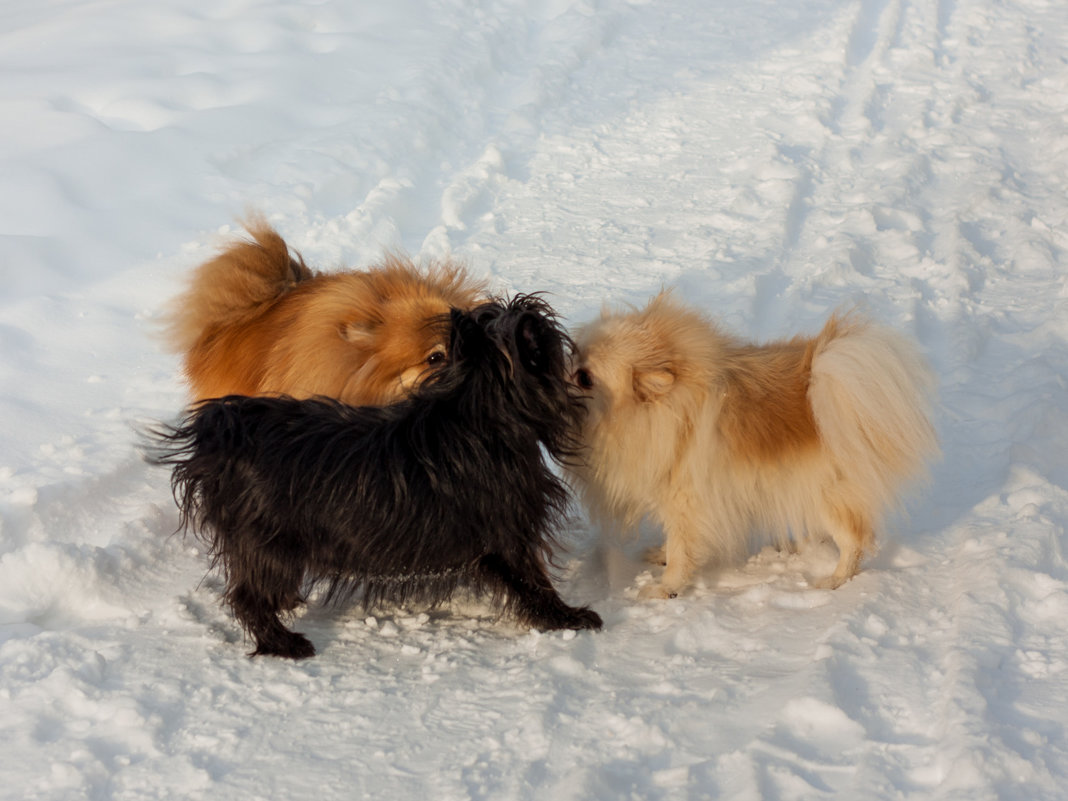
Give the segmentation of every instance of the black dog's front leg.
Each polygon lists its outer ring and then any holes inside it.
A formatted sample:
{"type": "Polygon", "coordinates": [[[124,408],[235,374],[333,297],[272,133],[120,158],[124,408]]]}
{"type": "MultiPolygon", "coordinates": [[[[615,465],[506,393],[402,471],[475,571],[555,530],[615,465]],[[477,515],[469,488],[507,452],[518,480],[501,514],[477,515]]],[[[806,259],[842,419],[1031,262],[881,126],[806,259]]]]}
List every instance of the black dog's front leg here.
{"type": "Polygon", "coordinates": [[[494,584],[501,587],[508,593],[511,606],[516,616],[521,622],[542,630],[565,629],[600,629],[603,623],[599,615],[587,607],[572,607],[566,604],[554,589],[544,567],[534,558],[528,558],[521,564],[514,564],[497,554],[489,554],[481,558],[479,565],[484,575],[494,584]]]}

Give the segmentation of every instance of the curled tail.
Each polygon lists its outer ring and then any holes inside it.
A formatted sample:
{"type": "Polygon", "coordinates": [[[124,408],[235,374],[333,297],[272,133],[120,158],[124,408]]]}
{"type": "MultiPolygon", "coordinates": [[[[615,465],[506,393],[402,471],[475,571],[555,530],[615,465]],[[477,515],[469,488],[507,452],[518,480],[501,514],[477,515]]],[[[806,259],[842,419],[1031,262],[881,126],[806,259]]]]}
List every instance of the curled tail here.
{"type": "Polygon", "coordinates": [[[213,259],[201,265],[194,273],[188,289],[174,301],[167,315],[167,339],[175,352],[188,353],[200,340],[213,331],[242,321],[262,305],[279,297],[298,283],[313,277],[314,273],[305,265],[299,254],[290,255],[289,249],[282,237],[261,217],[252,217],[244,224],[251,238],[233,241],[213,259]]]}
{"type": "Polygon", "coordinates": [[[898,492],[906,482],[926,477],[927,463],[939,453],[937,437],[930,418],[936,379],[915,345],[903,336],[855,315],[834,316],[814,341],[808,397],[822,440],[845,479],[862,495],[866,507],[873,511],[895,506],[898,492]]]}

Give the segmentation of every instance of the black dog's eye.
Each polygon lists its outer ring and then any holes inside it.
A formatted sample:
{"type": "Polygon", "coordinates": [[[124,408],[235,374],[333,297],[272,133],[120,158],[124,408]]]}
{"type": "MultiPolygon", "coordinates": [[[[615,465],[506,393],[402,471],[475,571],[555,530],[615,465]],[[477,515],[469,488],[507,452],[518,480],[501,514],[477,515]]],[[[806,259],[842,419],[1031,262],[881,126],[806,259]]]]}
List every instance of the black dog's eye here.
{"type": "Polygon", "coordinates": [[[589,390],[594,387],[594,380],[592,375],[586,368],[581,368],[575,372],[575,379],[577,383],[582,389],[589,390]]]}
{"type": "Polygon", "coordinates": [[[445,359],[445,353],[442,351],[433,351],[426,359],[426,364],[429,366],[434,366],[442,364],[445,359]]]}

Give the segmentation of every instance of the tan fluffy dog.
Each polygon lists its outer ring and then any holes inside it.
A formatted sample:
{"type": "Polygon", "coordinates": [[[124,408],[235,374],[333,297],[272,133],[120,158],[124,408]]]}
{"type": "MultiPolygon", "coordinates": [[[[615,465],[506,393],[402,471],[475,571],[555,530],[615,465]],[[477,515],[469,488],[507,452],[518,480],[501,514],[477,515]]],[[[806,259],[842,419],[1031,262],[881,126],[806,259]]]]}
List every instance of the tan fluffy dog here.
{"type": "Polygon", "coordinates": [[[595,519],[630,527],[647,515],[663,526],[665,546],[650,553],[650,560],[667,564],[659,584],[643,587],[640,598],[670,598],[689,583],[694,569],[705,562],[729,563],[745,556],[752,532],[767,532],[785,545],[789,539],[829,533],[841,553],[835,571],[816,585],[834,589],[853,576],[873,540],[873,533],[904,483],[925,473],[926,461],[939,451],[929,416],[933,377],[916,349],[905,339],[854,314],[832,317],[817,336],[758,346],[728,336],[697,313],[661,293],[643,311],[605,314],[578,332],[574,380],[589,395],[589,412],[582,435],[586,450],[585,464],[572,468],[595,519]]]}
{"type": "Polygon", "coordinates": [[[252,240],[237,240],[195,271],[189,289],[174,302],[169,315],[169,338],[174,349],[184,355],[184,370],[195,400],[233,394],[287,394],[300,398],[323,394],[356,405],[388,403],[404,395],[427,370],[444,360],[446,344],[443,331],[430,323],[453,307],[468,309],[482,297],[482,284],[471,281],[460,267],[445,263],[421,271],[408,261],[392,255],[374,270],[313,273],[298,255],[292,258],[284,240],[262,219],[254,218],[246,225],[252,240]]]}

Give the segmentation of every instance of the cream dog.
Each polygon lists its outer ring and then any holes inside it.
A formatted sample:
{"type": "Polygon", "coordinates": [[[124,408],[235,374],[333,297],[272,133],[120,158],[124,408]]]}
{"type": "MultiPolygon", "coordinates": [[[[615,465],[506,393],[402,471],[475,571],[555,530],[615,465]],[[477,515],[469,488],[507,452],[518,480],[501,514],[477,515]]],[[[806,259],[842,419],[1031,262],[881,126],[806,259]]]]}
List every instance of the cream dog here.
{"type": "Polygon", "coordinates": [[[570,468],[595,519],[629,528],[648,515],[662,526],[666,542],[649,557],[666,565],[660,583],[644,587],[639,597],[672,598],[688,584],[695,568],[704,563],[728,564],[744,557],[754,532],[766,532],[782,543],[829,533],[841,553],[833,574],[815,583],[822,588],[836,588],[855,575],[885,513],[896,504],[904,483],[924,475],[927,461],[939,451],[929,414],[935,378],[914,346],[905,338],[854,313],[832,316],[818,335],[765,345],[745,344],[662,292],[641,311],[605,314],[579,331],[573,380],[588,396],[588,414],[581,430],[585,458],[570,468]]]}

